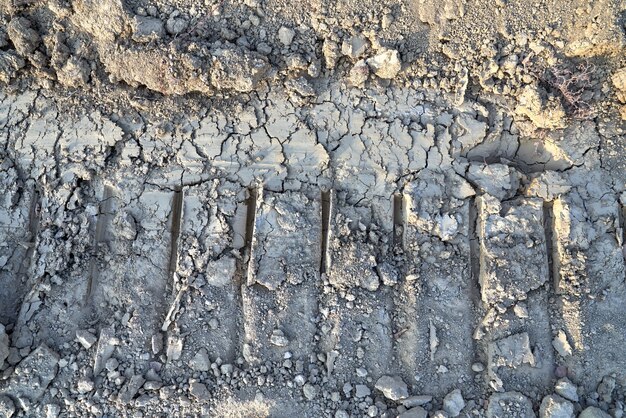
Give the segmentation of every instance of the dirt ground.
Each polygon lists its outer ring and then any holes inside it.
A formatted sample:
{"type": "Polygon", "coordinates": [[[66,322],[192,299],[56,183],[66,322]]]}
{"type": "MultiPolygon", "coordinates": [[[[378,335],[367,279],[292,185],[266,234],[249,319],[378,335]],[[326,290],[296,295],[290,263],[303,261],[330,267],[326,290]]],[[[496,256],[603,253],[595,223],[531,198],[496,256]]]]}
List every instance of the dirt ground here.
{"type": "Polygon", "coordinates": [[[288,0],[0,0],[0,417],[378,417],[393,418],[459,417],[622,418],[626,400],[626,3],[622,0],[314,0],[307,2],[288,0]]]}

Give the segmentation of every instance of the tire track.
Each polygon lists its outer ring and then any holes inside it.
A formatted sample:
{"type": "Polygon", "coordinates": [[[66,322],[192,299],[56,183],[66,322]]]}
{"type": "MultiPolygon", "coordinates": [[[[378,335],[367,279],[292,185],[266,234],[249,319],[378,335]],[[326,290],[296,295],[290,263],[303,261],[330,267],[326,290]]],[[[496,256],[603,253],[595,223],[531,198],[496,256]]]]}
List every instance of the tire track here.
{"type": "Polygon", "coordinates": [[[428,172],[405,186],[404,193],[407,203],[407,218],[405,240],[405,248],[407,260],[407,274],[400,287],[398,308],[399,316],[397,328],[403,331],[397,342],[397,352],[405,379],[430,394],[442,396],[458,386],[461,381],[464,388],[473,385],[474,376],[470,367],[477,357],[472,338],[473,325],[475,321],[470,246],[470,199],[452,197],[458,196],[464,182],[460,177],[445,175],[439,172],[428,172]],[[429,181],[442,185],[435,189],[429,187],[429,181]]]}
{"type": "Polygon", "coordinates": [[[353,382],[356,369],[357,376],[363,379],[367,376],[376,379],[389,371],[393,364],[393,334],[392,329],[393,299],[390,285],[398,281],[398,272],[388,259],[393,241],[393,205],[391,195],[388,200],[382,198],[368,202],[368,206],[358,207],[346,204],[342,193],[338,193],[337,203],[331,215],[329,247],[330,264],[324,276],[324,291],[320,298],[321,328],[319,349],[325,354],[328,375],[336,382],[353,382]]]}
{"type": "Polygon", "coordinates": [[[554,369],[554,355],[550,330],[551,320],[548,310],[548,300],[550,283],[546,240],[543,215],[544,211],[543,200],[522,198],[501,202],[489,195],[483,195],[477,198],[479,210],[478,234],[480,241],[480,283],[482,299],[487,311],[475,335],[486,355],[487,369],[486,377],[491,388],[496,391],[528,391],[528,381],[542,393],[549,390],[554,369]]]}
{"type": "Polygon", "coordinates": [[[620,206],[614,195],[604,194],[600,200],[583,199],[578,190],[573,190],[554,201],[556,250],[560,258],[559,273],[561,280],[557,303],[553,305],[558,333],[555,339],[558,349],[560,361],[567,367],[572,377],[583,379],[587,390],[591,390],[603,377],[612,373],[620,373],[626,365],[626,355],[623,348],[626,343],[626,338],[621,331],[626,325],[626,311],[623,302],[626,298],[624,258],[619,227],[620,206]],[[601,350],[604,356],[590,358],[587,354],[591,350],[601,350]]]}
{"type": "Polygon", "coordinates": [[[245,337],[244,356],[249,362],[280,361],[287,356],[301,358],[312,353],[313,341],[316,328],[318,283],[321,258],[322,222],[322,206],[319,192],[278,192],[264,191],[260,194],[256,212],[247,285],[242,287],[245,337]]]}
{"type": "MultiPolygon", "coordinates": [[[[242,304],[239,283],[237,279],[237,251],[234,247],[235,232],[236,206],[231,202],[242,200],[245,190],[241,186],[216,181],[184,188],[185,197],[180,230],[180,244],[178,248],[178,265],[176,273],[179,277],[179,292],[182,296],[172,317],[177,334],[186,336],[181,359],[183,363],[190,363],[197,353],[204,351],[210,359],[218,359],[231,364],[241,353],[242,304]]],[[[195,368],[204,369],[203,365],[195,364],[195,368]]]]}

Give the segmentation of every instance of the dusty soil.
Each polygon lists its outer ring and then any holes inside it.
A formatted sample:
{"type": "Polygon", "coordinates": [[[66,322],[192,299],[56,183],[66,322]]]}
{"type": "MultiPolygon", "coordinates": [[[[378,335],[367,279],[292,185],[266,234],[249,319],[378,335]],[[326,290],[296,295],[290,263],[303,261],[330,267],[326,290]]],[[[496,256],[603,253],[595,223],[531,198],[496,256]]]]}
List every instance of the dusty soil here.
{"type": "Polygon", "coordinates": [[[626,212],[626,6],[623,1],[497,0],[403,0],[399,1],[185,0],[0,0],[0,417],[155,416],[250,417],[623,417],[626,398],[626,303],[624,221],[626,212]]]}

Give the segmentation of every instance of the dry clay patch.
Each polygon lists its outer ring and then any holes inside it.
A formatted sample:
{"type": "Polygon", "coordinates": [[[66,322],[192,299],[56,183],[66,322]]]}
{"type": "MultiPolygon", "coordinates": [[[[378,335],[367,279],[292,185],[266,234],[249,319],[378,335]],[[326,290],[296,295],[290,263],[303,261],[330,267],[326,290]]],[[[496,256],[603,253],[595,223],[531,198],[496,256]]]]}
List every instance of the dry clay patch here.
{"type": "MultiPolygon", "coordinates": [[[[150,125],[134,139],[101,114],[60,122],[51,102],[25,103],[6,96],[1,119],[9,162],[6,171],[19,181],[38,179],[41,216],[36,229],[22,215],[21,229],[36,234],[26,299],[11,302],[22,307],[15,322],[7,324],[11,343],[5,369],[8,380],[0,389],[14,399],[29,398],[34,406],[20,400],[20,408],[42,408],[38,402],[57,404],[59,397],[77,399],[67,407],[71,412],[102,387],[110,398],[96,407],[103,411],[134,407],[153,412],[210,405],[212,393],[222,384],[237,390],[251,386],[270,397],[276,388],[292,388],[297,404],[309,403],[325,411],[368,411],[373,406],[391,414],[420,405],[415,398],[399,408],[394,402],[404,398],[377,380],[385,374],[399,374],[414,394],[436,396],[423,403],[431,410],[447,406],[442,397],[457,387],[476,410],[491,391],[519,391],[536,402],[551,391],[557,364],[588,393],[605,376],[615,372],[618,382],[622,364],[619,312],[624,273],[620,212],[612,177],[598,165],[599,134],[557,149],[577,162],[543,172],[511,148],[500,148],[482,157],[472,153],[489,134],[488,111],[476,104],[448,112],[422,101],[419,92],[396,89],[360,98],[357,106],[338,89],[303,110],[273,92],[270,107],[254,101],[236,117],[217,115],[191,121],[189,131],[150,125]],[[46,354],[45,343],[61,356],[59,371],[48,392],[17,392],[13,367],[46,354]],[[37,109],[46,111],[41,119],[22,123],[23,117],[37,109]],[[605,350],[614,358],[611,364],[602,359],[605,350]],[[523,265],[533,265],[533,276],[523,265]]],[[[26,213],[27,195],[6,201],[7,213],[26,213]]],[[[508,131],[507,139],[520,146],[527,140],[508,131]]]]}

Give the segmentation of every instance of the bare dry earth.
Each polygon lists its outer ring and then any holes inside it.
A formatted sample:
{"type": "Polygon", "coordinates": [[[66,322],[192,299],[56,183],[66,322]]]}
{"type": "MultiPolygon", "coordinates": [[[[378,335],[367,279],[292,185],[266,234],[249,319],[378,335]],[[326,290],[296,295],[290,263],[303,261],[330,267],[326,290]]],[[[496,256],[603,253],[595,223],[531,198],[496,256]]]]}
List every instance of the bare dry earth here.
{"type": "Polygon", "coordinates": [[[401,417],[622,417],[626,385],[625,160],[626,81],[624,4],[617,2],[504,1],[299,2],[250,0],[228,2],[53,1],[48,3],[4,0],[0,10],[0,416],[401,417]]]}

